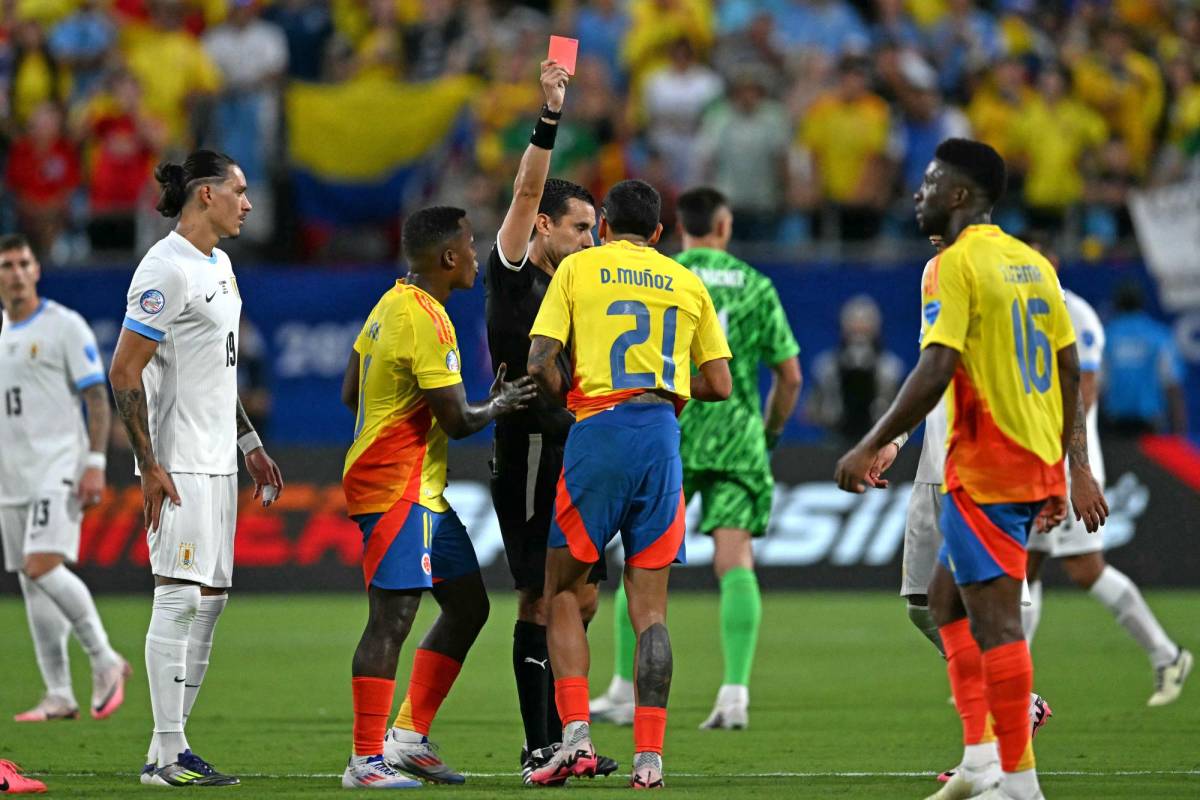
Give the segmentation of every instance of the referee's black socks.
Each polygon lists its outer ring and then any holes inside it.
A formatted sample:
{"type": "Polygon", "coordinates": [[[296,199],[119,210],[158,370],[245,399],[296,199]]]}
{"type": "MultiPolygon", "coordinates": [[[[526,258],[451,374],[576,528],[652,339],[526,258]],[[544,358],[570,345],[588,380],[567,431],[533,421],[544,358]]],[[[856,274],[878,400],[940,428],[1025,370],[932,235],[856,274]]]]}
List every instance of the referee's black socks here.
{"type": "Polygon", "coordinates": [[[561,738],[560,722],[548,729],[549,716],[557,720],[545,627],[531,622],[517,621],[514,628],[513,641],[513,666],[527,749],[531,752],[544,747],[561,738]]]}

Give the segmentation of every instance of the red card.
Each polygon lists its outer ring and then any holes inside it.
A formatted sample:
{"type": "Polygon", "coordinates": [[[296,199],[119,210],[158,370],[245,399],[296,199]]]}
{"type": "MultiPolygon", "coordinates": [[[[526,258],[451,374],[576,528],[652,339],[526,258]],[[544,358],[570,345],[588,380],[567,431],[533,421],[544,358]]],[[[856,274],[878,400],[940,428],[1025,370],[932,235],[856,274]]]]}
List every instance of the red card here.
{"type": "Polygon", "coordinates": [[[579,40],[571,38],[551,35],[549,45],[548,59],[556,61],[572,76],[575,72],[579,40]]]}

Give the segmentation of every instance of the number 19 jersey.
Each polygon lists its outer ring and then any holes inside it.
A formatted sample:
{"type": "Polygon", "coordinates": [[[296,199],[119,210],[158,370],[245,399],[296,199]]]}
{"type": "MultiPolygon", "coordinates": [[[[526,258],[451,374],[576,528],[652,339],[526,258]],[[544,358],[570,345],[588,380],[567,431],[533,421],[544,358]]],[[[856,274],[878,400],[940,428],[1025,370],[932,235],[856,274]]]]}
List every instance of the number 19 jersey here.
{"type": "Polygon", "coordinates": [[[927,267],[922,285],[923,349],[937,343],[958,351],[962,358],[946,395],[950,431],[945,473],[945,491],[962,488],[977,504],[1035,502],[1066,493],[1061,439],[1063,412],[1056,352],[1074,343],[1075,336],[1055,272],[1046,258],[993,225],[973,225],[927,267]]]}
{"type": "Polygon", "coordinates": [[[552,279],[530,334],[557,339],[571,353],[573,384],[567,396],[568,407],[580,421],[646,390],[666,390],[684,401],[690,397],[691,365],[731,356],[710,295],[701,280],[682,265],[650,248],[619,240],[576,253],[563,260],[552,279]]]}

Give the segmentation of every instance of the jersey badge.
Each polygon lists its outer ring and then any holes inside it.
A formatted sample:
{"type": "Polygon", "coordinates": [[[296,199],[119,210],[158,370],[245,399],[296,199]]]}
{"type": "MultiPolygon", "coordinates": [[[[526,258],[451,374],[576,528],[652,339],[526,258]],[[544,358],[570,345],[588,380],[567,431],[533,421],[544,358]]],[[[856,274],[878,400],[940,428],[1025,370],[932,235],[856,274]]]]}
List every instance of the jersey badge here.
{"type": "Polygon", "coordinates": [[[156,314],[160,312],[165,305],[165,298],[162,292],[155,289],[145,291],[141,296],[140,301],[140,306],[143,311],[148,314],[156,314]]]}
{"type": "Polygon", "coordinates": [[[421,559],[421,568],[426,575],[432,575],[431,560],[429,553],[423,553],[421,559]]]}
{"type": "Polygon", "coordinates": [[[39,349],[36,342],[31,345],[30,352],[30,356],[31,360],[35,360],[37,357],[39,349]]]}
{"type": "Polygon", "coordinates": [[[89,361],[94,363],[98,361],[99,358],[97,350],[95,346],[91,344],[87,344],[84,348],[84,352],[85,356],[89,361]]]}
{"type": "Polygon", "coordinates": [[[1084,345],[1088,347],[1094,346],[1095,341],[1095,336],[1093,332],[1089,330],[1084,330],[1082,333],[1082,340],[1084,345]]]}
{"type": "Polygon", "coordinates": [[[186,569],[192,568],[195,564],[196,548],[194,543],[181,543],[179,547],[179,566],[186,569]]]}
{"type": "Polygon", "coordinates": [[[931,300],[924,305],[923,314],[926,324],[932,326],[938,317],[942,303],[938,300],[931,300]]]}
{"type": "Polygon", "coordinates": [[[452,349],[447,352],[445,361],[447,369],[452,372],[459,372],[461,366],[457,352],[453,349],[452,349]]]}

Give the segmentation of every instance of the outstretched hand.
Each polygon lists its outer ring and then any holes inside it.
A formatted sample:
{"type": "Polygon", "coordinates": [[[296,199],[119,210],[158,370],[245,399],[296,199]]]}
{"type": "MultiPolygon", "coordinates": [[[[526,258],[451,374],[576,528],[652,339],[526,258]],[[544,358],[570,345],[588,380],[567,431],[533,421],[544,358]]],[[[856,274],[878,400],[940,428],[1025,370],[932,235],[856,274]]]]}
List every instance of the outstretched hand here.
{"type": "Polygon", "coordinates": [[[489,397],[496,410],[497,414],[504,414],[523,409],[529,405],[537,395],[538,391],[537,386],[530,377],[524,376],[510,383],[504,380],[507,370],[507,364],[502,362],[498,367],[495,379],[490,389],[489,397]]]}
{"type": "Polygon", "coordinates": [[[565,93],[570,77],[566,69],[553,60],[541,61],[541,84],[546,100],[546,105],[554,112],[561,111],[565,100],[565,93]]]}

